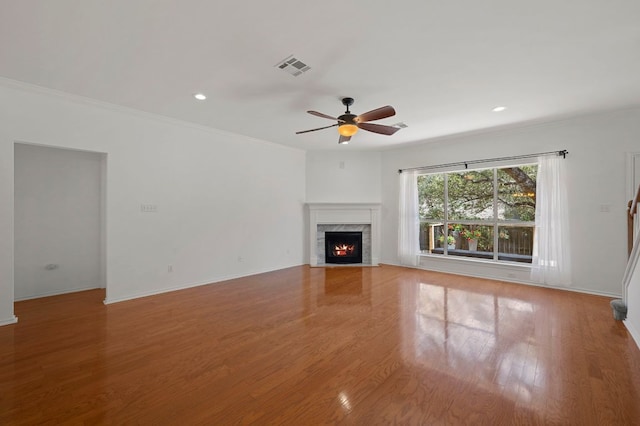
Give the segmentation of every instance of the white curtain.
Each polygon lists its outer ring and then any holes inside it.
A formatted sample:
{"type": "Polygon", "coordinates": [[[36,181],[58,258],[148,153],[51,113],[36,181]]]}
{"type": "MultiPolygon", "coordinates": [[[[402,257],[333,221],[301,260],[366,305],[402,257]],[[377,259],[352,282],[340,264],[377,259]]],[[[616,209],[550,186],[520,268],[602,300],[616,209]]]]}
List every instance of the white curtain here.
{"type": "Polygon", "coordinates": [[[400,175],[399,210],[398,256],[401,264],[409,266],[417,266],[418,262],[419,244],[419,225],[418,204],[417,173],[414,171],[403,171],[400,175]]]}
{"type": "Polygon", "coordinates": [[[552,285],[567,286],[571,285],[571,270],[568,205],[565,184],[564,160],[558,156],[544,156],[539,158],[538,165],[536,199],[535,225],[531,279],[537,282],[552,285]]]}

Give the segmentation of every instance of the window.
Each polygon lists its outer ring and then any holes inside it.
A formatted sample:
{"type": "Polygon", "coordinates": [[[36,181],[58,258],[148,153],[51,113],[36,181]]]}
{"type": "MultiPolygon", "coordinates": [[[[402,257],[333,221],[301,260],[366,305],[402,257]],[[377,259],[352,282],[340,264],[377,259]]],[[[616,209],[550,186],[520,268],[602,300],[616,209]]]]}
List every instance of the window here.
{"type": "Polygon", "coordinates": [[[418,192],[418,205],[420,220],[420,253],[448,256],[458,256],[506,261],[532,263],[532,255],[536,200],[536,186],[537,164],[530,164],[500,168],[421,175],[417,177],[418,192]]]}

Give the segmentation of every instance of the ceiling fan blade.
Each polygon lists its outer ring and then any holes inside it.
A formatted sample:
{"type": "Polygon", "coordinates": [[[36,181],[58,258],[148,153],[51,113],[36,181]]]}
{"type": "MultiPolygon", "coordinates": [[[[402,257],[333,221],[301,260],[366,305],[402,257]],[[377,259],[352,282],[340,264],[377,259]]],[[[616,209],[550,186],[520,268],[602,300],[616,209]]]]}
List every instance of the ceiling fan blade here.
{"type": "Polygon", "coordinates": [[[369,123],[358,123],[357,126],[361,129],[380,134],[388,135],[392,135],[400,129],[396,127],[375,124],[369,123]]]}
{"type": "Polygon", "coordinates": [[[337,143],[341,144],[349,142],[351,138],[351,136],[344,136],[340,135],[339,142],[337,143]]]}
{"type": "Polygon", "coordinates": [[[330,119],[335,121],[339,121],[341,122],[344,120],[339,120],[339,119],[322,113],[315,111],[307,111],[307,113],[318,117],[330,119]]]}
{"type": "Polygon", "coordinates": [[[335,124],[323,127],[312,129],[303,131],[299,131],[295,133],[297,134],[301,134],[316,131],[329,128],[338,126],[338,123],[335,124]]]}
{"type": "Polygon", "coordinates": [[[373,121],[389,117],[394,116],[396,113],[393,107],[386,105],[388,106],[381,107],[364,113],[355,118],[356,123],[362,123],[370,121],[373,121]]]}

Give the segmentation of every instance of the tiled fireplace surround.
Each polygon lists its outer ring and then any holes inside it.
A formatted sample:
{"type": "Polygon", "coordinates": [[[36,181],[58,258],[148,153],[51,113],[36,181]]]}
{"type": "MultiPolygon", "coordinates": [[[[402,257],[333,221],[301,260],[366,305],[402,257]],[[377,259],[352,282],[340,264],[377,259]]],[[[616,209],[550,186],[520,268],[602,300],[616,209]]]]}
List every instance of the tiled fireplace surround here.
{"type": "Polygon", "coordinates": [[[361,231],[363,235],[363,265],[368,266],[379,265],[380,227],[380,204],[370,203],[307,203],[309,214],[309,229],[310,255],[309,262],[310,266],[345,266],[343,265],[325,263],[325,232],[332,231],[361,231]]]}

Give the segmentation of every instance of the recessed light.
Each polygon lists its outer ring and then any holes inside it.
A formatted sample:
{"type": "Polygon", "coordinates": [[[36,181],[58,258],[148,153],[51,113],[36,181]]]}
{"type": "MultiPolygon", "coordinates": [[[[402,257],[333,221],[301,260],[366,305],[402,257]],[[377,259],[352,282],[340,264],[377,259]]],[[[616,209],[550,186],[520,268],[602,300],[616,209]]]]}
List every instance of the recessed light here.
{"type": "Polygon", "coordinates": [[[196,93],[195,95],[194,93],[194,98],[198,100],[206,100],[207,96],[201,93],[196,93]]]}
{"type": "Polygon", "coordinates": [[[501,112],[505,110],[507,108],[503,106],[498,106],[492,109],[493,112],[501,112]]]}

